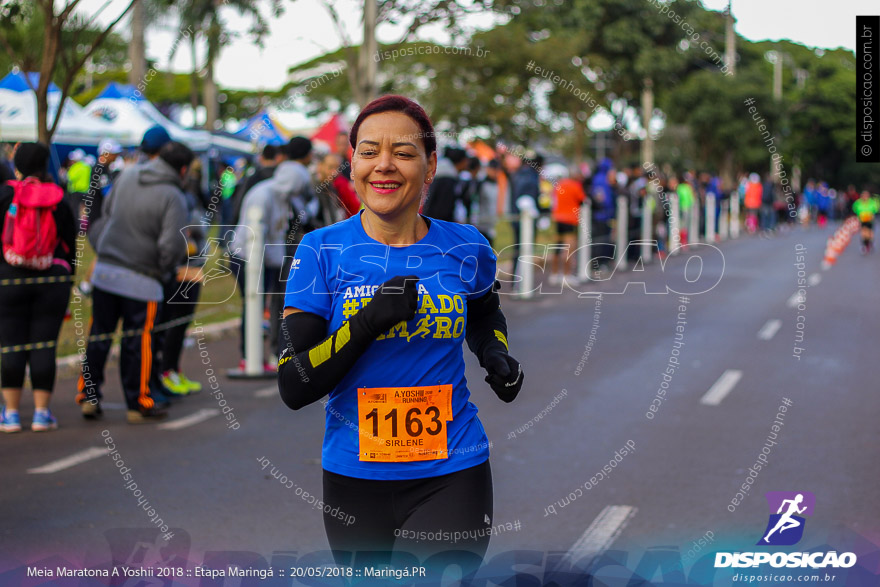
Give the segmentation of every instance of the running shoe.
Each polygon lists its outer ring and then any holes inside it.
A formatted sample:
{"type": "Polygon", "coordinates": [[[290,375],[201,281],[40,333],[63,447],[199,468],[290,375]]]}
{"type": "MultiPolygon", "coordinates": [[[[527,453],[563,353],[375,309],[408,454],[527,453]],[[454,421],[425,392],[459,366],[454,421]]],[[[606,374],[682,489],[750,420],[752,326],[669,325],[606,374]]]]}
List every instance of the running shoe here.
{"type": "Polygon", "coordinates": [[[179,379],[182,383],[188,387],[189,393],[199,393],[202,389],[202,384],[199,382],[190,380],[182,373],[177,373],[179,379]]]}
{"type": "Polygon", "coordinates": [[[0,415],[0,429],[8,433],[18,432],[21,430],[20,417],[18,412],[9,413],[4,406],[0,415]]]}
{"type": "Polygon", "coordinates": [[[53,430],[58,428],[58,424],[57,420],[48,409],[46,410],[39,410],[35,412],[32,423],[31,429],[35,432],[53,430]]]}
{"type": "Polygon", "coordinates": [[[176,396],[184,396],[190,394],[190,388],[188,384],[182,380],[181,376],[176,371],[170,370],[163,372],[161,380],[163,385],[169,394],[172,394],[176,396]]]}
{"type": "Polygon", "coordinates": [[[153,408],[147,409],[129,409],[127,412],[127,422],[130,424],[144,424],[159,421],[167,418],[169,412],[153,408]]]}
{"type": "Polygon", "coordinates": [[[86,400],[81,403],[81,411],[82,415],[85,419],[94,420],[98,419],[103,416],[103,411],[99,401],[93,402],[86,400]]]}
{"type": "MultiPolygon", "coordinates": [[[[272,363],[264,360],[263,367],[263,371],[267,373],[272,373],[277,372],[278,368],[276,363],[272,363]]],[[[241,359],[239,363],[239,371],[246,372],[246,359],[241,359]]]]}

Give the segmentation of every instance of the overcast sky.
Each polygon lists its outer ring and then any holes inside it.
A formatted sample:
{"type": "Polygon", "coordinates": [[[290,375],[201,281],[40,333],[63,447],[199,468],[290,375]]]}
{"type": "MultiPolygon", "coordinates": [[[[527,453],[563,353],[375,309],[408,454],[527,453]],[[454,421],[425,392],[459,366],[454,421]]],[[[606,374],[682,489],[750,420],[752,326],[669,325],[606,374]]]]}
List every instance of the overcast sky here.
{"type": "MultiPolygon", "coordinates": [[[[224,46],[215,75],[221,86],[234,88],[273,89],[283,84],[289,67],[341,46],[339,36],[320,0],[285,1],[285,15],[271,21],[271,33],[266,40],[264,49],[257,48],[245,35],[224,46]]],[[[738,34],[752,40],[768,40],[789,39],[813,47],[854,49],[855,15],[880,12],[880,2],[871,0],[733,0],[732,8],[738,34]]],[[[161,68],[168,65],[167,55],[176,32],[172,22],[148,32],[147,44],[149,57],[158,60],[161,68]]],[[[340,14],[350,37],[357,43],[361,38],[360,23],[362,3],[354,0],[337,0],[340,14]]],[[[175,71],[189,71],[189,49],[182,46],[172,65],[175,71]]],[[[378,35],[382,42],[395,40],[400,33],[400,28],[380,24],[378,35]]],[[[229,8],[225,17],[234,29],[246,31],[248,24],[229,8]]],[[[446,40],[441,30],[434,28],[425,30],[421,37],[441,42],[446,40]]],[[[703,0],[708,9],[721,10],[726,6],[728,0],[703,0]]],[[[470,24],[480,28],[490,28],[493,21],[491,17],[478,17],[470,24]]],[[[105,0],[87,0],[82,3],[86,10],[95,10],[105,0]]],[[[102,19],[112,16],[112,7],[123,3],[119,0],[114,0],[102,19]]],[[[128,26],[119,28],[123,35],[128,26]]]]}

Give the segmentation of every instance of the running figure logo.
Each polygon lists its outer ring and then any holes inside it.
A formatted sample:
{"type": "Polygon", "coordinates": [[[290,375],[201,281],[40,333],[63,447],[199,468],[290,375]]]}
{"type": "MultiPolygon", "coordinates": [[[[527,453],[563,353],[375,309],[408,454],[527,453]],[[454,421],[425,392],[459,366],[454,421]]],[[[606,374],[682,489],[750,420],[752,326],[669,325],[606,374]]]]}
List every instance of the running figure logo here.
{"type": "Polygon", "coordinates": [[[407,342],[410,342],[412,338],[418,335],[420,335],[423,340],[430,332],[430,326],[434,325],[431,320],[430,315],[426,315],[419,320],[416,325],[417,327],[415,331],[407,337],[407,342]]]}
{"type": "Polygon", "coordinates": [[[769,520],[762,539],[756,544],[761,545],[786,546],[797,544],[802,537],[806,520],[803,516],[812,516],[816,496],[810,492],[766,492],[766,497],[770,510],[769,520]]]}

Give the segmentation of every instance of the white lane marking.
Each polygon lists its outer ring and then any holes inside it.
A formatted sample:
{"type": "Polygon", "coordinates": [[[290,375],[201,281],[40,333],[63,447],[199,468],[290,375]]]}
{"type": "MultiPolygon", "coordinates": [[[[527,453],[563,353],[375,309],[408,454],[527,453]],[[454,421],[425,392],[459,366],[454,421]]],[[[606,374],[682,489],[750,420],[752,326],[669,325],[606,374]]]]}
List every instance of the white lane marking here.
{"type": "Polygon", "coordinates": [[[743,373],[741,370],[727,369],[704,395],[699,402],[705,405],[719,405],[723,399],[727,396],[740,379],[743,373]]]}
{"type": "Polygon", "coordinates": [[[43,474],[54,473],[97,458],[107,454],[107,449],[102,447],[93,447],[78,452],[66,457],[49,463],[39,467],[28,469],[26,473],[33,474],[43,474]]]}
{"type": "Polygon", "coordinates": [[[592,558],[606,550],[620,534],[637,511],[636,507],[624,505],[611,505],[605,507],[568,551],[563,559],[567,564],[578,563],[579,567],[587,568],[592,558]]]}
{"type": "Polygon", "coordinates": [[[767,321],[763,327],[759,330],[757,337],[762,340],[771,340],[776,333],[780,329],[782,322],[778,319],[772,319],[767,321]]]}
{"type": "Polygon", "coordinates": [[[820,283],[822,279],[822,275],[819,273],[815,273],[808,276],[807,282],[809,286],[815,286],[820,283]]]}
{"type": "Polygon", "coordinates": [[[797,306],[800,303],[804,303],[805,299],[801,297],[799,293],[795,292],[787,301],[787,306],[792,308],[797,306]]]}
{"type": "Polygon", "coordinates": [[[211,408],[212,409],[202,409],[188,416],[160,424],[156,427],[159,429],[166,430],[175,430],[180,429],[194,425],[221,414],[220,410],[211,408]]]}
{"type": "Polygon", "coordinates": [[[259,398],[265,398],[274,396],[280,394],[277,386],[268,387],[254,391],[254,397],[259,398]]]}

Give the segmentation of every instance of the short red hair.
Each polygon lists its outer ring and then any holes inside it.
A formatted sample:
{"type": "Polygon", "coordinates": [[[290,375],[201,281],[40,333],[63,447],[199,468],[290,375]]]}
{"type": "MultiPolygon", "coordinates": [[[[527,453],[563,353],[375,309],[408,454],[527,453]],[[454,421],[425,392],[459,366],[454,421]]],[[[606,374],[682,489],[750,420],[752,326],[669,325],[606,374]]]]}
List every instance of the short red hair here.
{"type": "Polygon", "coordinates": [[[352,127],[349,136],[349,141],[352,148],[356,147],[357,134],[360,126],[365,119],[371,115],[386,112],[400,112],[408,116],[419,126],[421,137],[427,157],[436,151],[436,140],[433,126],[424,109],[414,101],[401,95],[385,95],[373,100],[362,109],[352,127]]]}

